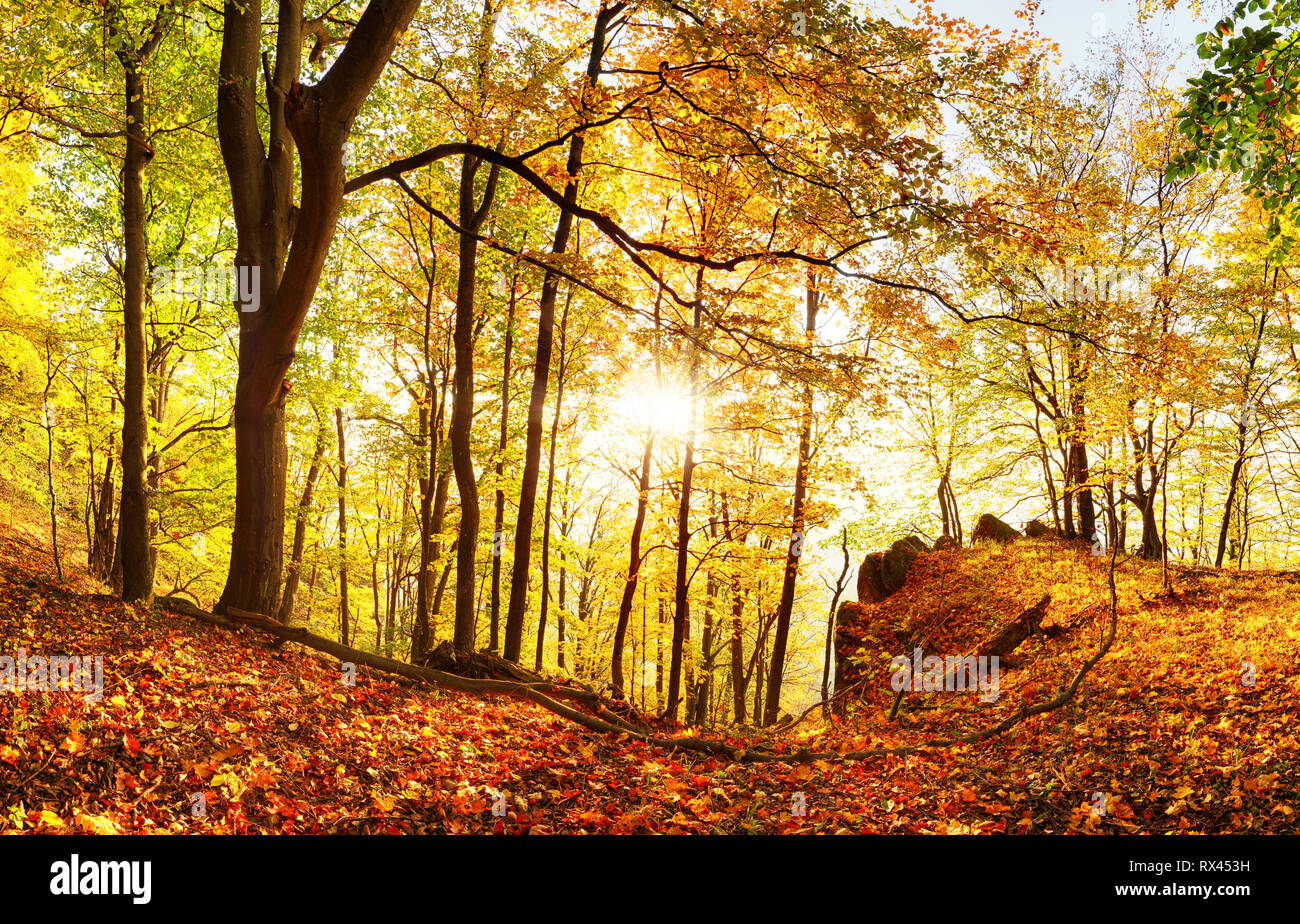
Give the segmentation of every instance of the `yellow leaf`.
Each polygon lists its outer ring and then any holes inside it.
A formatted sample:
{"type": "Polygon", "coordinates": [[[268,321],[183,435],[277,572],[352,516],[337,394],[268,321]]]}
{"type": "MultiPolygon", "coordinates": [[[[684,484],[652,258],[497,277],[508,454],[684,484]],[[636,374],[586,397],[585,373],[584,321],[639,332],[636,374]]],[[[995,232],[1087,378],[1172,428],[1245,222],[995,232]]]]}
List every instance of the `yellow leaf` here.
{"type": "Polygon", "coordinates": [[[43,810],[40,814],[39,822],[54,827],[65,827],[65,824],[59,815],[49,810],[43,810]]]}
{"type": "Polygon", "coordinates": [[[74,817],[78,827],[89,833],[100,835],[114,835],[120,833],[116,825],[107,817],[79,813],[74,817]]]}

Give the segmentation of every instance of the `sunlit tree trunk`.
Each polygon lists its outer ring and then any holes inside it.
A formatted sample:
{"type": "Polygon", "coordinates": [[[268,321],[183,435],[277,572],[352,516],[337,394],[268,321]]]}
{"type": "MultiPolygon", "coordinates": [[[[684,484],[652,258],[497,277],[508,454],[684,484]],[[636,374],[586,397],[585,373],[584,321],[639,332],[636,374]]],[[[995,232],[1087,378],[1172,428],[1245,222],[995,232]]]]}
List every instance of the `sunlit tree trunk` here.
{"type": "Polygon", "coordinates": [[[541,569],[541,589],[535,663],[534,670],[541,671],[549,602],[550,563],[549,559],[553,500],[555,481],[555,460],[565,381],[566,363],[567,323],[573,292],[571,288],[568,293],[560,324],[560,353],[556,378],[557,382],[556,400],[549,440],[547,489],[544,507],[541,569]]]}
{"type": "Polygon", "coordinates": [[[492,577],[489,650],[494,652],[499,649],[499,636],[502,560],[504,553],[504,519],[506,496],[504,483],[505,467],[505,455],[508,443],[510,387],[516,295],[515,280],[511,280],[503,356],[503,370],[501,384],[501,404],[500,429],[496,470],[497,482],[494,522],[492,560],[492,577]]]}
{"type": "Polygon", "coordinates": [[[342,408],[335,407],[337,438],[338,537],[339,545],[339,607],[340,639],[342,644],[350,645],[349,608],[348,530],[347,517],[347,477],[346,442],[342,408]]]}
{"type": "MultiPolygon", "coordinates": [[[[1248,364],[1241,391],[1243,403],[1237,423],[1237,436],[1234,463],[1229,476],[1228,490],[1220,527],[1214,566],[1221,569],[1227,548],[1227,539],[1239,483],[1246,461],[1249,434],[1256,416],[1252,395],[1253,376],[1260,351],[1268,313],[1266,307],[1262,307],[1252,346],[1248,355],[1248,364]]],[[[1276,272],[1273,279],[1276,285],[1276,272]]]]}
{"type": "MultiPolygon", "coordinates": [[[[806,514],[805,507],[811,451],[811,436],[813,421],[813,394],[811,382],[804,383],[799,446],[792,506],[792,525],[784,572],[781,596],[776,618],[763,724],[770,725],[776,722],[779,713],[789,628],[791,622],[798,568],[805,541],[806,514]]],[[[810,270],[806,296],[805,342],[811,348],[815,333],[820,294],[816,287],[817,281],[810,270]]]]}
{"type": "Polygon", "coordinates": [[[647,428],[638,482],[638,497],[633,526],[629,542],[629,562],[618,613],[611,657],[611,674],[615,697],[622,697],[624,690],[623,660],[626,634],[636,591],[642,558],[641,543],[648,506],[650,473],[655,439],[653,428],[647,428]]]}
{"type": "Polygon", "coordinates": [[[291,556],[277,618],[283,624],[288,625],[291,619],[296,593],[300,579],[307,524],[312,505],[315,486],[319,476],[324,453],[327,431],[323,423],[318,429],[312,458],[307,472],[303,491],[297,510],[291,556]]]}
{"type": "Polygon", "coordinates": [[[690,615],[689,588],[689,561],[691,494],[695,464],[694,457],[696,448],[700,351],[698,344],[702,331],[704,270],[701,266],[697,271],[695,283],[695,300],[689,373],[690,402],[689,421],[684,440],[684,456],[677,517],[677,533],[673,629],[666,715],[672,719],[677,719],[682,679],[684,643],[688,635],[690,615]]]}
{"type": "MultiPolygon", "coordinates": [[[[517,662],[521,654],[524,619],[527,606],[532,535],[541,453],[543,419],[548,387],[559,277],[548,269],[544,276],[539,305],[537,345],[527,424],[524,463],[521,478],[519,514],[517,520],[509,602],[503,641],[503,657],[517,662]]],[[[607,6],[603,3],[596,17],[586,75],[586,89],[594,88],[598,82],[605,46],[607,25],[626,4],[620,2],[607,6]]],[[[578,175],[581,170],[585,133],[579,131],[571,138],[565,171],[568,177],[562,198],[567,205],[576,204],[578,196],[578,175]]],[[[552,245],[552,254],[562,254],[566,251],[572,227],[572,214],[565,208],[558,218],[552,245]]]]}
{"type": "Polygon", "coordinates": [[[122,486],[119,516],[118,544],[122,568],[121,598],[125,601],[151,600],[153,591],[153,560],[150,551],[146,481],[148,430],[145,392],[147,387],[145,311],[147,260],[146,222],[143,177],[146,166],[153,153],[144,138],[145,114],[144,88],[133,49],[119,52],[125,76],[126,113],[128,122],[126,149],[122,173],[124,261],[123,265],[124,349],[124,374],[122,448],[122,486]]]}

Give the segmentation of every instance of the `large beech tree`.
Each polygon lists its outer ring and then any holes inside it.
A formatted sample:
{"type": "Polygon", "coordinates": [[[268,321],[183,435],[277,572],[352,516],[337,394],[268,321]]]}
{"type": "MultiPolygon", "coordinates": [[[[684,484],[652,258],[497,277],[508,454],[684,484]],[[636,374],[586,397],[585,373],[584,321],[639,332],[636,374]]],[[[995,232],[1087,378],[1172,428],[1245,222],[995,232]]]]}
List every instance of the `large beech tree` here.
{"type": "Polygon", "coordinates": [[[272,51],[264,52],[261,1],[225,3],[217,112],[218,138],[230,184],[237,237],[236,270],[258,281],[257,310],[240,313],[239,364],[234,413],[237,482],[230,565],[217,611],[235,608],[267,614],[275,612],[280,587],[286,491],[285,403],[298,335],[316,290],[342,206],[345,180],[344,147],[353,123],[418,6],[420,0],[371,0],[333,63],[315,85],[302,83],[303,44],[321,23],[305,21],[301,0],[283,0],[278,4],[272,51]],[[259,116],[258,89],[265,95],[265,137],[259,116]],[[300,164],[299,195],[295,203],[295,170],[300,164]]]}

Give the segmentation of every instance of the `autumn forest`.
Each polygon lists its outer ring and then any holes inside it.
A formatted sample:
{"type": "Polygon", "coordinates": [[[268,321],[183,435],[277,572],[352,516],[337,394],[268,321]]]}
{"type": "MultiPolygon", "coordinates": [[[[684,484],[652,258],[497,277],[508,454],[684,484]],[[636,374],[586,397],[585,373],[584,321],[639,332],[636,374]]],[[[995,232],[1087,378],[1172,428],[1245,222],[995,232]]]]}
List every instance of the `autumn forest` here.
{"type": "Polygon", "coordinates": [[[1300,92],[1300,2],[876,3],[865,0],[280,0],[0,0],[0,832],[172,833],[1294,833],[1300,657],[1300,289],[1290,267],[1300,92]]]}

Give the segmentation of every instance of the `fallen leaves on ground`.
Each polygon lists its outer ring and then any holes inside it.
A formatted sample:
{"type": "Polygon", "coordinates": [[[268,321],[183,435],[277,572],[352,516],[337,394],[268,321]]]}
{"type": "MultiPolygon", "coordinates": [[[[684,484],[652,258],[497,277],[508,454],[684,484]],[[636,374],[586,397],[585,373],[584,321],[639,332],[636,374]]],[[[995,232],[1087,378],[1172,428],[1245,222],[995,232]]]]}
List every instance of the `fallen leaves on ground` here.
{"type": "MultiPolygon", "coordinates": [[[[1126,572],[1116,646],[1070,705],[979,745],[857,761],[739,763],[588,733],[529,701],[434,690],[359,671],[349,687],[338,665],[291,646],[272,651],[257,635],[229,632],[95,594],[83,576],[57,586],[29,542],[0,535],[0,653],[104,655],[103,697],[90,703],[77,692],[0,694],[0,831],[49,833],[917,833],[1296,832],[1298,632],[1297,584],[1285,575],[1188,575],[1173,598],[1154,599],[1150,573],[1126,572]],[[1242,683],[1242,661],[1258,666],[1253,687],[1242,683]]],[[[739,746],[837,751],[918,741],[991,722],[1021,704],[1050,696],[1094,646],[1097,624],[1090,621],[1062,639],[1032,639],[1023,646],[1022,668],[1004,674],[1004,695],[993,705],[941,694],[919,698],[896,724],[884,720],[889,691],[869,695],[846,719],[825,726],[817,715],[783,739],[703,730],[739,746]]],[[[1072,549],[1028,546],[928,556],[891,606],[914,616],[948,611],[944,637],[952,646],[975,638],[1009,608],[980,605],[989,582],[1021,581],[1024,599],[1052,581],[1053,615],[1060,621],[1102,600],[1098,565],[1072,549]]]]}

